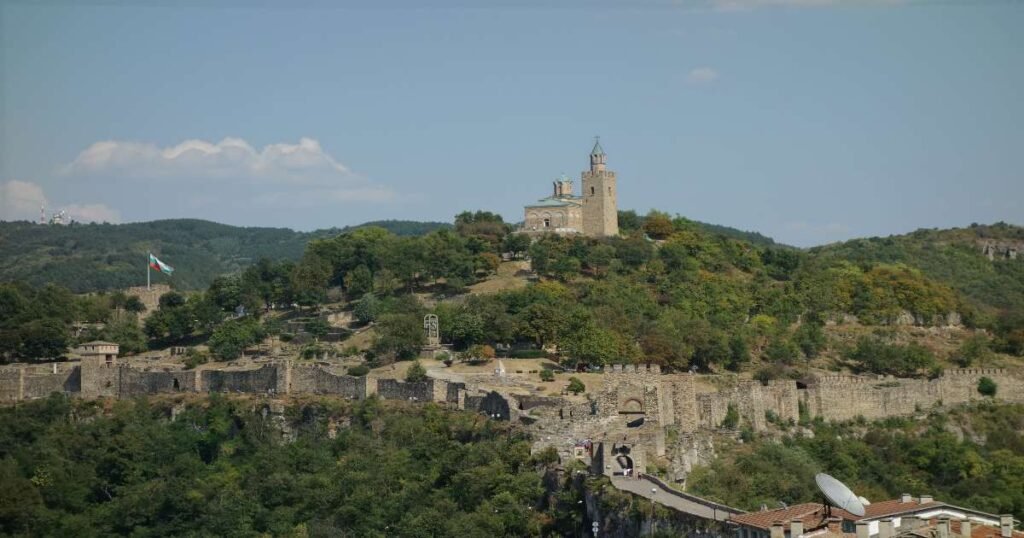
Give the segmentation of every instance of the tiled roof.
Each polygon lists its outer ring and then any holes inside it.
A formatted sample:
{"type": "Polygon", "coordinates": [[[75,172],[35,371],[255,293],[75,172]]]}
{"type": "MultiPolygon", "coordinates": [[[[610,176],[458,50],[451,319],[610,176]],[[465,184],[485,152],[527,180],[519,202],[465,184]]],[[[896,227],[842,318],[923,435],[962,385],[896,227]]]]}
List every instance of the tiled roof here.
{"type": "MultiPolygon", "coordinates": [[[[732,520],[744,525],[765,529],[769,529],[774,522],[782,520],[788,530],[790,519],[803,519],[805,529],[811,529],[824,525],[825,517],[823,505],[819,503],[804,503],[781,509],[753,512],[734,516],[732,520]]],[[[916,512],[921,510],[946,505],[942,503],[933,501],[921,504],[917,499],[903,503],[898,499],[893,499],[865,505],[865,515],[861,517],[856,516],[844,510],[836,508],[831,509],[832,516],[851,521],[855,521],[863,519],[875,519],[883,517],[916,512]]]]}
{"type": "Polygon", "coordinates": [[[926,508],[936,507],[946,505],[943,503],[934,501],[923,503],[916,499],[906,502],[902,502],[898,498],[893,500],[879,501],[865,506],[865,519],[873,519],[887,516],[913,512],[926,508]]]}
{"type": "MultiPolygon", "coordinates": [[[[802,520],[806,529],[815,528],[822,525],[825,519],[822,503],[804,503],[786,508],[740,514],[732,516],[731,520],[743,525],[765,529],[769,529],[775,521],[782,521],[787,529],[791,520],[796,519],[802,520]]],[[[833,510],[834,515],[839,515],[835,512],[846,513],[841,510],[833,510]]]]}
{"type": "MultiPolygon", "coordinates": [[[[974,522],[971,528],[971,538],[1001,538],[1001,528],[988,525],[984,525],[974,522]]],[[[927,525],[921,527],[908,534],[914,534],[931,537],[937,535],[934,531],[938,524],[938,520],[933,518],[929,521],[927,525]]],[[[961,524],[959,520],[950,520],[950,538],[961,538],[961,524]]],[[[1024,532],[1020,531],[1014,530],[1012,534],[1013,538],[1024,538],[1024,532]]]]}

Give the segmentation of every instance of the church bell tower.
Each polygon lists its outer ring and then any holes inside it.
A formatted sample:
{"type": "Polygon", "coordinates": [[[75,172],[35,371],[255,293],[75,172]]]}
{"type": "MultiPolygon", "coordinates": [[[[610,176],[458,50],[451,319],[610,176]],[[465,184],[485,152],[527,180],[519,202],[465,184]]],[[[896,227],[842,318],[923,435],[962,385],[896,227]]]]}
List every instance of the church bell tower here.
{"type": "Polygon", "coordinates": [[[599,137],[596,137],[594,146],[590,155],[590,169],[583,172],[581,177],[583,190],[582,195],[583,207],[582,211],[584,234],[593,237],[599,237],[618,236],[616,177],[615,173],[606,169],[606,156],[599,142],[599,137]]]}

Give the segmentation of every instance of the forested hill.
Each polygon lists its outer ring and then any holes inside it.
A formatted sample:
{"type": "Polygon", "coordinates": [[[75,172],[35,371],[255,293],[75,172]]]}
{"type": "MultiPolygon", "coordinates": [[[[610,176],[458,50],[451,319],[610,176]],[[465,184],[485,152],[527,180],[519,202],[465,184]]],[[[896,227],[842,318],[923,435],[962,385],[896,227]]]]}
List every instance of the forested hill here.
{"type": "Polygon", "coordinates": [[[878,263],[903,264],[919,269],[924,275],[953,287],[978,306],[989,309],[1024,313],[1024,227],[999,222],[991,225],[972,225],[968,227],[942,230],[923,229],[904,235],[858,239],[809,249],[809,262],[823,267],[843,260],[860,266],[878,263]],[[1009,248],[1019,253],[1014,261],[1009,258],[1009,248]],[[992,261],[986,253],[986,246],[992,253],[992,261]]]}
{"type": "Polygon", "coordinates": [[[331,236],[370,225],[384,228],[398,235],[421,235],[450,224],[389,220],[338,229],[299,232],[282,228],[237,227],[198,219],[172,219],[138,223],[116,224],[75,224],[64,226],[45,226],[27,222],[0,222],[0,281],[22,280],[37,285],[52,282],[78,292],[116,289],[145,284],[147,252],[151,252],[175,268],[174,286],[180,289],[206,289],[216,276],[241,270],[260,258],[296,260],[301,257],[309,240],[331,236]]]}

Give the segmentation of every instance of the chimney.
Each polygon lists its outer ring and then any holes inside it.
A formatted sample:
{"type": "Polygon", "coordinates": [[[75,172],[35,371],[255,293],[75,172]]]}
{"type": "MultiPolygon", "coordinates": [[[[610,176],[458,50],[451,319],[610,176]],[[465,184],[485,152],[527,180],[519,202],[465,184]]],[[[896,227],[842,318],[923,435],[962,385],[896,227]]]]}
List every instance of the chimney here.
{"type": "Polygon", "coordinates": [[[1013,527],[1014,523],[1012,514],[1005,514],[1000,516],[1000,526],[1001,534],[1000,534],[1002,538],[1011,538],[1013,533],[1013,527]]]}
{"type": "Polygon", "coordinates": [[[960,521],[960,535],[964,538],[971,538],[972,528],[970,518],[966,518],[960,521]]]}
{"type": "Polygon", "coordinates": [[[879,529],[878,538],[893,538],[895,534],[894,530],[893,519],[891,518],[883,518],[879,523],[879,529]]]}
{"type": "Polygon", "coordinates": [[[784,530],[784,525],[782,521],[774,521],[770,529],[770,538],[784,538],[785,535],[784,530]]]}
{"type": "Polygon", "coordinates": [[[903,503],[908,503],[912,501],[912,496],[908,493],[904,493],[901,495],[900,502],[903,503]]]}
{"type": "Polygon", "coordinates": [[[801,538],[804,532],[803,527],[803,521],[800,519],[792,519],[790,523],[790,538],[801,538]]]}
{"type": "Polygon", "coordinates": [[[865,521],[857,521],[856,524],[856,538],[870,538],[870,531],[869,522],[865,521]]]}
{"type": "Polygon", "coordinates": [[[937,538],[950,538],[950,524],[949,519],[944,517],[939,520],[936,526],[937,534],[937,538]]]}
{"type": "Polygon", "coordinates": [[[925,504],[933,502],[933,497],[930,495],[921,495],[919,502],[921,504],[925,504]]]}

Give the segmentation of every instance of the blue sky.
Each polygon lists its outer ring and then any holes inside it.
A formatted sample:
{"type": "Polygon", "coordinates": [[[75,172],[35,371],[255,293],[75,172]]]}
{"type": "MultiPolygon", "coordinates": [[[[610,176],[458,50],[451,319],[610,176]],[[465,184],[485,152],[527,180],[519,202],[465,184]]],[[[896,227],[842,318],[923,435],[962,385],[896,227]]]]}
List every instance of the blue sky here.
{"type": "Polygon", "coordinates": [[[7,2],[0,5],[0,219],[37,218],[40,202],[84,220],[134,221],[193,216],[233,224],[319,228],[387,218],[447,220],[463,209],[488,209],[520,221],[522,205],[549,194],[551,180],[562,173],[579,178],[594,136],[600,134],[610,167],[619,174],[619,207],[668,212],[763,233],[801,247],[850,238],[1002,220],[1024,225],[1024,3],[1011,1],[815,0],[735,0],[484,3],[449,1],[362,3],[341,8],[311,0],[291,4],[267,0],[262,2],[167,3],[145,9],[116,2],[92,6],[7,2]]]}

